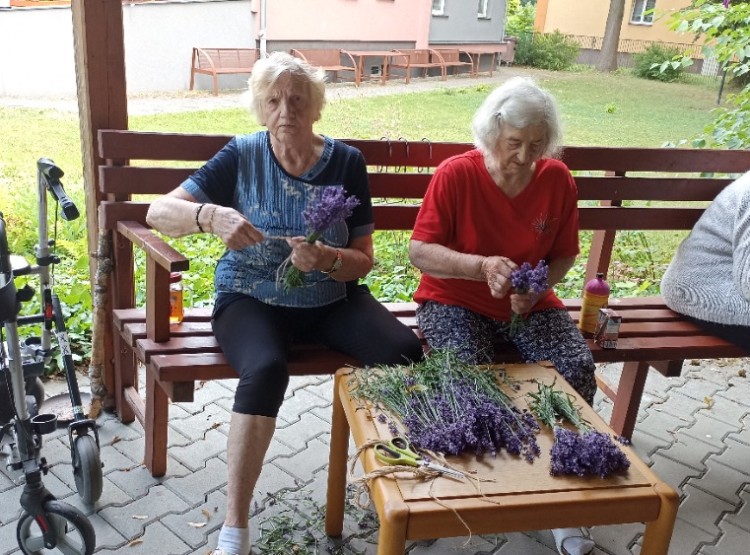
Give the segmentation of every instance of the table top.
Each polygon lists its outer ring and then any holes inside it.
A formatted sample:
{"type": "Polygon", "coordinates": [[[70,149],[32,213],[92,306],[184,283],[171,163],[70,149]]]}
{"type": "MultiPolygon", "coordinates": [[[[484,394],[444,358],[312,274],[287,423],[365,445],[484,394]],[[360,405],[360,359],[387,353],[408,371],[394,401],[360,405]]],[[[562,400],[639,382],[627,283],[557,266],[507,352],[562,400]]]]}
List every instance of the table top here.
{"type": "Polygon", "coordinates": [[[346,50],[344,51],[355,56],[390,56],[403,55],[398,52],[391,50],[346,50]]]}
{"type": "MultiPolygon", "coordinates": [[[[488,455],[478,458],[473,453],[447,457],[446,461],[453,467],[472,474],[480,481],[469,479],[458,481],[444,476],[424,481],[411,478],[406,474],[396,479],[375,479],[371,487],[374,496],[392,499],[395,495],[409,507],[410,519],[422,511],[431,515],[433,519],[447,508],[458,510],[467,522],[471,521],[473,532],[536,529],[569,526],[651,521],[658,517],[662,501],[659,492],[672,491],[638,457],[631,447],[621,446],[631,464],[627,472],[604,479],[597,477],[551,476],[549,452],[553,442],[552,431],[543,425],[537,439],[542,454],[532,463],[502,451],[495,457],[488,455]],[[483,512],[502,513],[506,521],[500,526],[495,521],[478,515],[483,512]],[[489,528],[482,528],[482,523],[489,523],[489,528]],[[475,510],[478,520],[471,518],[475,510]]],[[[512,394],[518,407],[523,409],[527,391],[536,391],[536,379],[550,385],[556,378],[556,387],[574,396],[584,418],[600,431],[611,431],[603,420],[576,393],[555,370],[551,363],[502,365],[510,377],[520,381],[521,390],[512,394]]],[[[363,401],[349,397],[347,373],[351,374],[351,369],[341,369],[342,376],[339,393],[356,446],[375,439],[390,439],[391,434],[386,425],[377,421],[377,411],[371,410],[363,401]]],[[[375,458],[372,449],[367,449],[361,459],[366,473],[383,466],[375,458]]],[[[456,519],[451,515],[445,522],[456,519]]],[[[424,526],[430,526],[428,518],[424,526]]]]}

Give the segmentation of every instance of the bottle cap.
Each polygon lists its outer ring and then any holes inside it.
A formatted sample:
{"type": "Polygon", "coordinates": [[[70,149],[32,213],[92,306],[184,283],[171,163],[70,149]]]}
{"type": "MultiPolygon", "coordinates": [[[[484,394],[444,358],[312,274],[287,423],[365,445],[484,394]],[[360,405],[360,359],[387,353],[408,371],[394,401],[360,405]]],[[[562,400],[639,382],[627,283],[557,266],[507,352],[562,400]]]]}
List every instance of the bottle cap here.
{"type": "Polygon", "coordinates": [[[181,281],[182,276],[180,272],[173,272],[171,273],[170,274],[170,282],[172,283],[181,281]]]}
{"type": "Polygon", "coordinates": [[[592,294],[605,296],[609,295],[610,291],[610,287],[604,279],[604,273],[597,273],[595,278],[587,282],[585,287],[585,291],[592,294]]]}

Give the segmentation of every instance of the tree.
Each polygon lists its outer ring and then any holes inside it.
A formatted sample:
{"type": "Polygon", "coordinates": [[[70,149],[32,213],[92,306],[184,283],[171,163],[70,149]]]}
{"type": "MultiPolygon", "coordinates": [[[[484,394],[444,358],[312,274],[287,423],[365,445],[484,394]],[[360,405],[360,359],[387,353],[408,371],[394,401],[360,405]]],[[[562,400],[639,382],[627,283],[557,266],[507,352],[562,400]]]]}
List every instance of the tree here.
{"type": "MultiPolygon", "coordinates": [[[[706,56],[713,56],[729,74],[739,78],[750,74],[750,3],[743,1],[733,1],[725,0],[720,3],[703,0],[696,0],[693,5],[675,14],[670,25],[674,31],[692,33],[696,39],[705,37],[704,51],[706,56]]],[[[693,142],[698,146],[709,146],[736,149],[750,149],[750,84],[746,84],[739,93],[730,96],[727,101],[727,106],[717,109],[714,121],[706,127],[704,136],[693,142]]],[[[691,62],[683,58],[683,65],[691,62]]]]}
{"type": "Polygon", "coordinates": [[[610,0],[609,12],[607,18],[601,51],[597,67],[598,71],[611,72],[617,69],[617,59],[619,40],[625,8],[625,0],[610,0]]]}

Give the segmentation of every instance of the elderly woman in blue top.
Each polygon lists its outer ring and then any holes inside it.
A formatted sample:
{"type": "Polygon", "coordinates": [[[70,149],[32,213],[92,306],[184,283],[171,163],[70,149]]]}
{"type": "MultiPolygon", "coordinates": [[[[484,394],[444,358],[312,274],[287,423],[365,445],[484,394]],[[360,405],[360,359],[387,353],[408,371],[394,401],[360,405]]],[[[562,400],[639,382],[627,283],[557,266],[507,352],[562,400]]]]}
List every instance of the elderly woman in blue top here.
{"type": "Polygon", "coordinates": [[[357,280],[367,275],[373,265],[373,219],[364,158],[358,150],[313,132],[313,124],[320,118],[325,99],[324,74],[288,54],[278,52],[257,62],[249,82],[252,112],[267,130],[233,138],[220,152],[171,193],[153,202],[148,214],[149,225],[173,237],[202,232],[216,234],[227,246],[215,269],[216,297],[212,323],[216,337],[239,379],[232,414],[227,451],[228,467],[227,512],[214,555],[247,555],[251,549],[247,527],[252,494],[268,448],[289,379],[286,359],[289,345],[296,341],[315,341],[359,359],[364,365],[405,363],[422,357],[422,346],[412,331],[393,317],[357,280]],[[343,186],[347,197],[354,195],[360,202],[350,217],[326,231],[318,242],[308,243],[304,237],[308,232],[302,214],[307,206],[318,199],[324,187],[343,186]],[[288,289],[277,285],[276,271],[286,258],[304,274],[305,286],[288,289]]]}

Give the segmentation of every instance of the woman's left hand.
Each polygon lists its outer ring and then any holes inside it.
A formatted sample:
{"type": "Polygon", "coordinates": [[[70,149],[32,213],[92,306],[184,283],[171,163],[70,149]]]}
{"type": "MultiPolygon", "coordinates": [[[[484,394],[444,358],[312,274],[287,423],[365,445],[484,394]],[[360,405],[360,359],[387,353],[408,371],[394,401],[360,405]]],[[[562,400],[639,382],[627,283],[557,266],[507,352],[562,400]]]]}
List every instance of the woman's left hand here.
{"type": "Polygon", "coordinates": [[[287,238],[287,242],[292,248],[291,263],[301,271],[307,272],[326,267],[331,265],[330,260],[331,256],[328,253],[329,248],[319,241],[312,244],[307,242],[304,236],[287,238]]]}
{"type": "Polygon", "coordinates": [[[536,303],[539,298],[539,295],[534,293],[512,293],[510,296],[510,300],[511,308],[514,313],[523,315],[530,311],[536,303]]]}

